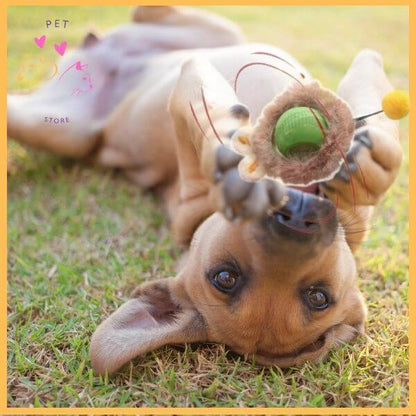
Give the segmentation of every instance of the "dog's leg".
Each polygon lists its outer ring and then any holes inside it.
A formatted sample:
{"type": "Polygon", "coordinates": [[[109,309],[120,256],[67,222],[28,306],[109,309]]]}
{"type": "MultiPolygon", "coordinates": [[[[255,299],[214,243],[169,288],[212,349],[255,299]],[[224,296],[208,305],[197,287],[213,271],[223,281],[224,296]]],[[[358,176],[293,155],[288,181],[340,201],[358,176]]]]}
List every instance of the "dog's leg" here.
{"type": "MultiPolygon", "coordinates": [[[[138,6],[133,9],[132,20],[138,23],[152,23],[174,27],[182,27],[188,34],[193,32],[193,36],[187,36],[189,45],[182,47],[191,48],[193,43],[195,48],[222,46],[238,44],[244,41],[243,33],[239,27],[227,19],[204,10],[187,7],[173,6],[138,6]]],[[[177,41],[177,39],[172,39],[171,42],[177,41]]],[[[178,32],[176,36],[181,36],[178,32]]]]}
{"type": "Polygon", "coordinates": [[[37,148],[45,149],[55,154],[72,158],[85,158],[99,143],[102,127],[101,123],[89,117],[87,108],[82,115],[77,109],[73,101],[77,98],[70,97],[64,105],[65,98],[51,102],[47,101],[51,98],[41,94],[34,93],[29,95],[8,95],[7,100],[7,131],[9,136],[21,142],[37,148]],[[63,124],[59,121],[68,119],[68,123],[63,124]]]}
{"type": "MultiPolygon", "coordinates": [[[[372,212],[371,206],[377,204],[396,178],[402,159],[402,152],[398,137],[398,123],[387,118],[383,113],[366,119],[364,125],[358,125],[356,130],[353,144],[346,157],[348,165],[343,164],[341,168],[333,180],[323,184],[326,194],[338,203],[341,220],[346,228],[347,240],[353,248],[364,238],[372,212]]],[[[367,114],[380,109],[383,95],[393,89],[383,69],[382,60],[379,54],[370,50],[364,50],[357,55],[347,73],[339,85],[339,95],[348,102],[355,117],[367,114]]]]}
{"type": "Polygon", "coordinates": [[[209,194],[214,178],[214,157],[216,148],[225,140],[229,132],[237,129],[243,124],[248,122],[248,118],[234,117],[230,110],[238,101],[233,91],[229,85],[215,69],[204,59],[186,61],[182,67],[179,79],[172,93],[169,104],[169,110],[173,120],[176,134],[176,143],[180,182],[180,201],[172,222],[175,239],[181,244],[185,244],[189,242],[197,226],[208,216],[217,209],[210,201],[209,194]],[[217,139],[214,129],[218,135],[217,139]]]}
{"type": "Polygon", "coordinates": [[[131,17],[134,22],[139,23],[152,23],[165,24],[175,18],[174,16],[178,14],[179,8],[175,6],[137,6],[133,8],[131,17]]]}
{"type": "Polygon", "coordinates": [[[177,240],[182,243],[189,242],[195,229],[203,219],[215,211],[222,211],[229,218],[261,215],[272,205],[277,205],[283,197],[283,187],[275,181],[262,181],[255,183],[247,183],[240,178],[237,167],[241,157],[230,149],[230,139],[236,131],[240,132],[244,129],[251,129],[248,110],[244,105],[240,104],[234,92],[228,83],[210,63],[202,59],[194,59],[184,64],[178,81],[171,95],[169,110],[174,122],[180,180],[180,203],[173,220],[173,229],[177,240]]]}

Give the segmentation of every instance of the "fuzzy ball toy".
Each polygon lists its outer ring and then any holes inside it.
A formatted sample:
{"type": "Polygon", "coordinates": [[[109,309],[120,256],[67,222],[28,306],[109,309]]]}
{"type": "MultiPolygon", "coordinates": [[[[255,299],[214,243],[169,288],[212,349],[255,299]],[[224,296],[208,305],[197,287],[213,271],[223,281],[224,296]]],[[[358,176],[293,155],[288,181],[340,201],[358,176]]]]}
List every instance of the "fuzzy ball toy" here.
{"type": "Polygon", "coordinates": [[[239,165],[239,171],[242,178],[248,181],[256,181],[265,176],[274,179],[279,179],[289,185],[306,186],[316,182],[331,179],[338,170],[352,142],[356,121],[384,112],[391,119],[403,118],[408,112],[410,106],[407,94],[403,91],[392,91],[384,96],[381,111],[354,118],[347,103],[328,89],[323,88],[318,82],[314,81],[307,84],[293,84],[265,107],[253,130],[247,127],[238,130],[231,139],[233,149],[244,156],[239,165]]]}
{"type": "Polygon", "coordinates": [[[323,88],[317,81],[306,84],[292,84],[285,92],[278,96],[264,108],[250,136],[239,134],[232,138],[232,145],[236,151],[246,156],[240,163],[239,168],[240,174],[245,180],[255,181],[265,176],[281,180],[290,185],[306,185],[328,178],[336,172],[350,146],[354,131],[354,120],[348,105],[328,89],[323,88]]]}

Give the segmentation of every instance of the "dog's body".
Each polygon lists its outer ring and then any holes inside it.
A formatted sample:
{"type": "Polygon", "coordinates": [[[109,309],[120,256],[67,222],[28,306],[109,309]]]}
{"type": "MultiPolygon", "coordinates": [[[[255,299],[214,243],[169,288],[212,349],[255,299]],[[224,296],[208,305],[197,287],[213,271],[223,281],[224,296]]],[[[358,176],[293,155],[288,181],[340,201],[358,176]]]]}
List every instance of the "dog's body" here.
{"type": "MultiPolygon", "coordinates": [[[[29,98],[9,97],[8,125],[10,137],[73,158],[88,158],[105,166],[120,168],[141,187],[159,189],[165,198],[175,238],[180,243],[191,245],[178,276],[139,287],[132,298],[98,328],[93,338],[91,352],[92,362],[98,372],[113,371],[135,356],[167,343],[209,341],[225,343],[238,352],[254,354],[260,362],[286,366],[321,357],[334,345],[351,339],[363,330],[365,307],[355,281],[355,265],[352,252],[364,236],[372,209],[395,179],[401,160],[397,125],[382,115],[374,117],[358,130],[347,159],[349,167],[343,166],[335,178],[308,191],[289,189],[274,181],[264,180],[254,184],[241,181],[236,168],[240,158],[222,145],[236,131],[251,129],[250,119],[255,121],[264,106],[293,81],[287,75],[264,66],[246,70],[239,80],[237,93],[231,86],[239,69],[253,60],[253,52],[267,52],[254,60],[276,66],[275,54],[288,61],[308,78],[306,70],[290,56],[272,46],[243,43],[238,28],[225,21],[202,12],[168,7],[138,7],[133,14],[135,23],[122,28],[101,40],[90,34],[72,58],[89,64],[93,89],[80,97],[57,97],[56,84],[51,82],[29,98]],[[57,127],[39,123],[47,111],[58,117],[69,117],[71,123],[57,127]],[[116,44],[118,56],[109,61],[104,52],[116,44]],[[336,202],[339,223],[331,213],[336,208],[330,200],[336,202]]],[[[365,51],[358,55],[340,85],[338,93],[350,106],[355,117],[379,109],[382,95],[391,88],[383,71],[380,57],[375,52],[365,51]]]]}

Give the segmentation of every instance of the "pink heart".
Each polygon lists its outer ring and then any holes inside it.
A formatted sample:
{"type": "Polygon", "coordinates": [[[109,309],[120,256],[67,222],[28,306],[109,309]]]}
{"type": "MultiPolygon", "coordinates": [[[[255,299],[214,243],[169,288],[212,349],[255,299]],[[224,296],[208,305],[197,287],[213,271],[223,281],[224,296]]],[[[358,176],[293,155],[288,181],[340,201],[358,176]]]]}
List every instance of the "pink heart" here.
{"type": "Polygon", "coordinates": [[[62,56],[64,55],[66,48],[67,44],[68,43],[64,41],[59,45],[55,44],[54,47],[58,54],[60,54],[62,56]]]}
{"type": "Polygon", "coordinates": [[[36,38],[35,36],[34,40],[36,44],[39,48],[43,48],[46,38],[45,34],[44,36],[43,34],[40,38],[36,38]]]}

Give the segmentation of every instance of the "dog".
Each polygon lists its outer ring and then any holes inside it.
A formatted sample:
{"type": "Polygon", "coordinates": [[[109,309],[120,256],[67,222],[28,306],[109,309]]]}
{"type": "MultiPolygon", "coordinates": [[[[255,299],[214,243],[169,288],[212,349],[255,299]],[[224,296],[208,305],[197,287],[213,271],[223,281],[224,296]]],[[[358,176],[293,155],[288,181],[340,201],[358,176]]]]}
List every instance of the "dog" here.
{"type": "MultiPolygon", "coordinates": [[[[118,27],[102,38],[89,32],[80,47],[59,61],[59,71],[79,61],[87,65],[93,87],[86,95],[67,95],[54,78],[30,95],[8,95],[8,134],[17,141],[61,155],[119,169],[142,188],[154,190],[162,196],[176,243],[188,247],[175,276],[139,285],[128,301],[101,323],[92,337],[90,353],[93,368],[98,374],[113,373],[130,360],[166,344],[194,342],[221,343],[261,364],[285,367],[323,358],[331,348],[350,341],[363,332],[367,309],[356,282],[356,269],[353,253],[365,236],[373,209],[395,180],[402,160],[397,123],[380,114],[357,124],[353,143],[340,169],[332,179],[302,188],[291,188],[269,178],[250,183],[241,179],[237,167],[241,157],[229,149],[230,138],[242,131],[250,131],[264,106],[289,86],[293,79],[266,66],[277,65],[276,56],[283,58],[308,80],[309,74],[292,56],[272,46],[245,42],[240,29],[231,22],[202,10],[168,6],[140,7],[134,9],[131,23],[118,27]],[[243,71],[236,91],[231,87],[239,70],[253,60],[253,53],[260,52],[255,61],[267,64],[243,71]],[[68,122],[56,125],[41,122],[46,116],[65,117],[68,122]]],[[[379,109],[383,95],[392,88],[384,72],[380,55],[373,50],[363,50],[356,56],[338,88],[338,95],[348,103],[355,117],[379,109]]]]}

